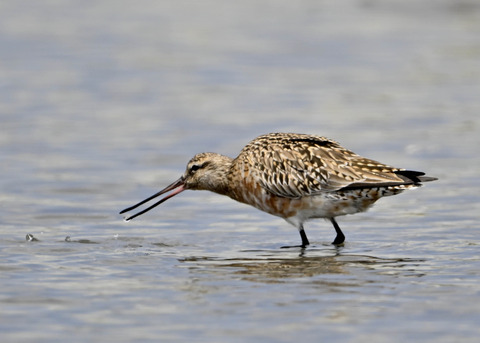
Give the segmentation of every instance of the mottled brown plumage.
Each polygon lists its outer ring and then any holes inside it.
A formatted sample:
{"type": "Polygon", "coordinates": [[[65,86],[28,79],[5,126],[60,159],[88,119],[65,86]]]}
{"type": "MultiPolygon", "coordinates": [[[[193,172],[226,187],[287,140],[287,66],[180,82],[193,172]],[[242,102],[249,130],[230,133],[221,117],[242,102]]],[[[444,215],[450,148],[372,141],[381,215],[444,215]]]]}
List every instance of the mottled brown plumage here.
{"type": "Polygon", "coordinates": [[[149,198],[121,212],[127,212],[166,192],[174,191],[152,206],[126,219],[129,220],[149,210],[186,189],[212,191],[253,206],[263,211],[283,218],[299,229],[303,248],[309,243],[302,224],[307,220],[314,218],[328,218],[332,223],[337,233],[334,244],[343,244],[344,236],[334,217],[365,211],[380,197],[397,194],[406,189],[420,186],[421,182],[432,181],[437,178],[427,177],[423,173],[396,168],[360,156],[344,148],[334,141],[321,136],[286,133],[273,133],[258,137],[245,146],[235,159],[215,153],[201,153],[194,156],[189,162],[183,176],[173,184],[149,198]]]}

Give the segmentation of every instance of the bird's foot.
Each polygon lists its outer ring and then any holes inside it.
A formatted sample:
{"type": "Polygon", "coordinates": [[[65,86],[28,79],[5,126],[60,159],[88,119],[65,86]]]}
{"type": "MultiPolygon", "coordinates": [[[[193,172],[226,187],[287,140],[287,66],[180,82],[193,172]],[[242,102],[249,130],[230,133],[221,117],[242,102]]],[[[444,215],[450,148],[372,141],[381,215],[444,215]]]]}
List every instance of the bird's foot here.
{"type": "Polygon", "coordinates": [[[343,234],[341,235],[337,235],[333,242],[332,243],[332,244],[337,246],[344,245],[345,237],[343,234]]]}
{"type": "Polygon", "coordinates": [[[279,247],[282,249],[295,248],[299,248],[304,249],[308,246],[306,245],[295,245],[293,246],[283,246],[279,247]]]}

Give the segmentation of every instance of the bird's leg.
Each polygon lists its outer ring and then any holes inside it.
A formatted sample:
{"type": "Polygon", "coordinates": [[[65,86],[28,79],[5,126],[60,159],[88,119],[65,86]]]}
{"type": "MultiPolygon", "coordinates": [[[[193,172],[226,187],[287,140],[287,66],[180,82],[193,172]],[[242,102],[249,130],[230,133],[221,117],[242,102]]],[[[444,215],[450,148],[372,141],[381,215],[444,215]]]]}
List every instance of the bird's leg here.
{"type": "Polygon", "coordinates": [[[299,228],[299,232],[302,240],[302,244],[301,245],[293,246],[283,246],[280,248],[290,248],[299,247],[303,249],[310,244],[305,232],[302,224],[300,224],[299,228]]]}
{"type": "Polygon", "coordinates": [[[332,244],[337,245],[344,243],[345,239],[345,237],[338,224],[335,219],[335,218],[331,217],[330,220],[334,227],[337,234],[336,237],[332,243],[332,244]]]}
{"type": "Polygon", "coordinates": [[[308,245],[310,244],[303,227],[303,224],[300,224],[299,232],[302,240],[302,244],[301,247],[304,248],[308,245]]]}

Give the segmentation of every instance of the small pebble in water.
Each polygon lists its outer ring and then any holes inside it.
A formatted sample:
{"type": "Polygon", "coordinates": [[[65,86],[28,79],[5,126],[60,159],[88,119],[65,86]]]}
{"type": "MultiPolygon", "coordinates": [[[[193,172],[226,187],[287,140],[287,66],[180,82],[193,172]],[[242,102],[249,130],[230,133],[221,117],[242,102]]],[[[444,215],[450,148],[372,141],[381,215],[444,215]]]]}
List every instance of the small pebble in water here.
{"type": "Polygon", "coordinates": [[[40,241],[31,234],[27,234],[26,236],[26,240],[30,242],[33,241],[40,241]]]}

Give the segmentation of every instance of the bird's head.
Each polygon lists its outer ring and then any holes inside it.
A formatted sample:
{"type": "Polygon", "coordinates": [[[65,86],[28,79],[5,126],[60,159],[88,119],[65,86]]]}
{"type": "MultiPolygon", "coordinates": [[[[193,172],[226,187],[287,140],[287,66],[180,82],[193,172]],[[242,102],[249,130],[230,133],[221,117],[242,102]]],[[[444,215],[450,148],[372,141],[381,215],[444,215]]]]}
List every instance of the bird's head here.
{"type": "Polygon", "coordinates": [[[214,153],[199,153],[192,158],[188,163],[185,172],[179,179],[160,191],[146,199],[120,212],[120,214],[130,211],[166,193],[170,192],[168,195],[149,207],[125,219],[130,220],[150,210],[176,195],[187,189],[196,190],[207,190],[226,195],[228,187],[228,181],[227,176],[232,161],[229,157],[214,153]]]}
{"type": "Polygon", "coordinates": [[[229,157],[214,153],[199,153],[192,158],[188,163],[184,174],[182,177],[184,183],[183,186],[185,189],[198,190],[207,190],[222,194],[224,194],[227,180],[226,179],[232,161],[229,157]]]}

